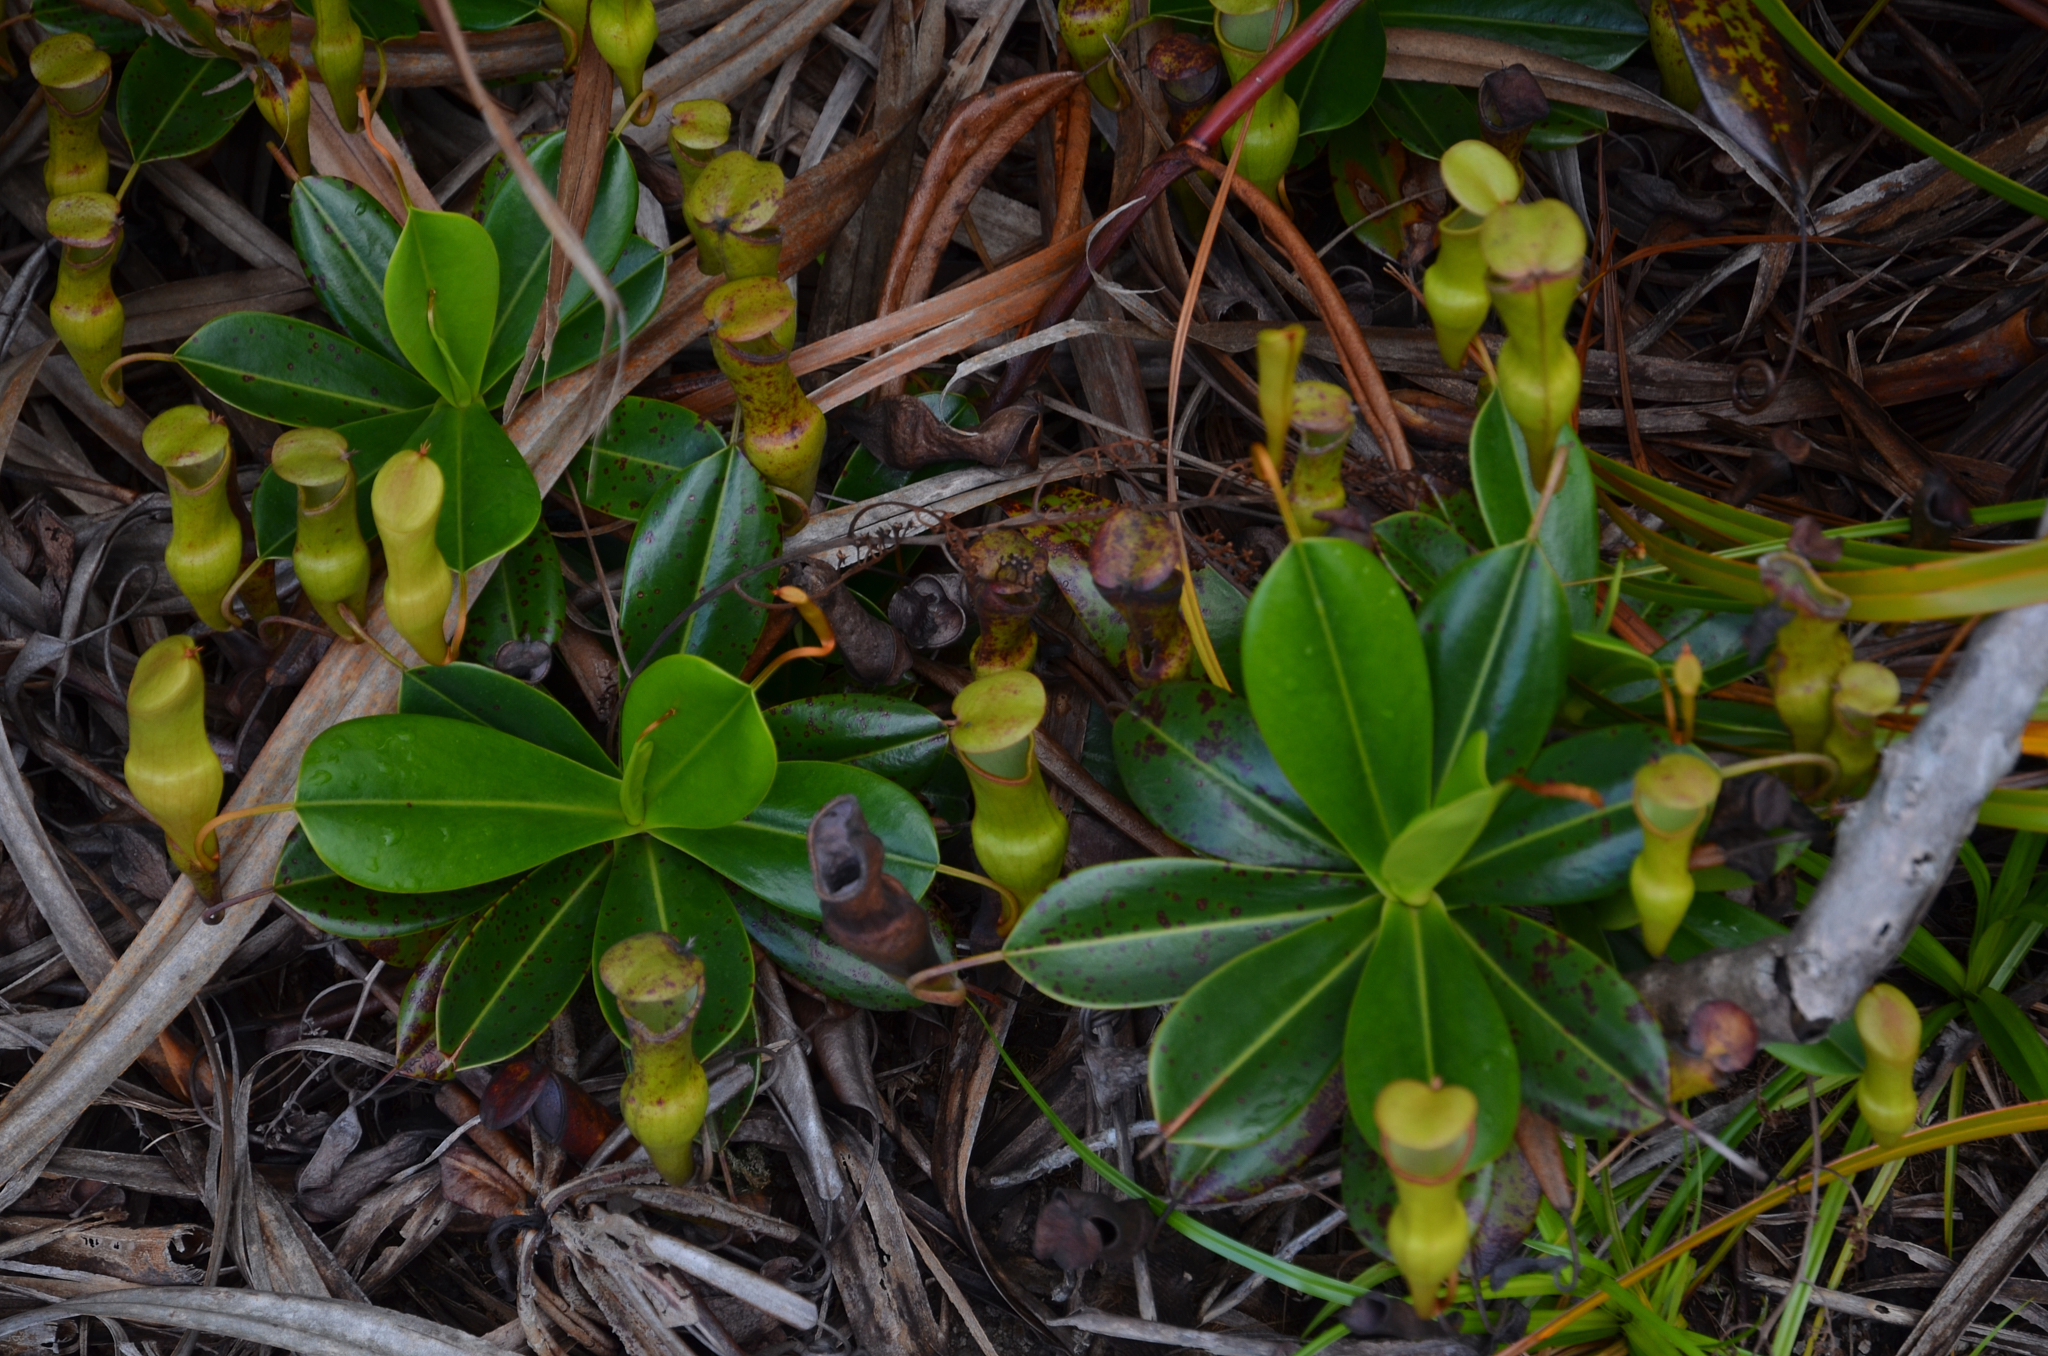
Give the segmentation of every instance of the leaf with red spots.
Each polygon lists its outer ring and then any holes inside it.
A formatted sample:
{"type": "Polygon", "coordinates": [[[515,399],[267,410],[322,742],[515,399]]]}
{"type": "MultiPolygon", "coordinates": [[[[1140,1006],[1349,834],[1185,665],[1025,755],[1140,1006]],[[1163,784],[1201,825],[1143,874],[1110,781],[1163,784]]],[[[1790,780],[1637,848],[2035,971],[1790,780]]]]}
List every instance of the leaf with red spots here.
{"type": "Polygon", "coordinates": [[[1574,1134],[1601,1135],[1638,1130],[1658,1119],[1654,1104],[1668,1084],[1666,1048],[1658,1027],[1633,988],[1588,950],[1550,928],[1502,909],[1467,909],[1454,917],[1508,1024],[1521,1065],[1523,1099],[1574,1134]],[[1654,1103],[1648,1108],[1631,1094],[1633,1085],[1654,1103]]]}
{"type": "Polygon", "coordinates": [[[1804,107],[1804,94],[1791,73],[1791,62],[1777,35],[1749,0],[1671,0],[1671,10],[1685,54],[1713,120],[1750,155],[1776,172],[1803,197],[1811,180],[1810,134],[1804,107]]]}
{"type": "Polygon", "coordinates": [[[1184,859],[1139,859],[1091,867],[1056,882],[1030,908],[1009,937],[1005,955],[1014,968],[1047,993],[1067,1003],[1094,1008],[1137,1007],[1173,1001],[1221,965],[1297,929],[1334,915],[1377,894],[1361,877],[1184,859]]]}

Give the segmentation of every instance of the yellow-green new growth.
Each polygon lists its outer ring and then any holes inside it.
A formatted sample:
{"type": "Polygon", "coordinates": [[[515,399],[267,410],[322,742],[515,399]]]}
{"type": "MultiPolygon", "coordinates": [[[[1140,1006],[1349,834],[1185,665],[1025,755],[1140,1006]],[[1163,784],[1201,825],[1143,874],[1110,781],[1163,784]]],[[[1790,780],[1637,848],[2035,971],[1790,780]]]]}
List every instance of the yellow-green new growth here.
{"type": "Polygon", "coordinates": [[[1902,689],[1896,674],[1879,664],[1856,660],[1845,665],[1836,676],[1833,700],[1833,723],[1823,743],[1822,751],[1835,760],[1838,770],[1834,793],[1847,796],[1859,796],[1867,787],[1877,766],[1876,719],[1899,704],[1902,689]]]}
{"type": "Polygon", "coordinates": [[[950,739],[969,777],[976,801],[971,840],[985,874],[1013,892],[1026,907],[1057,878],[1064,864],[1069,833],[1068,819],[1053,805],[1035,754],[1035,731],[1044,715],[1047,695],[1039,678],[1025,670],[1006,670],[972,682],[952,699],[956,721],[950,739]]]}
{"type": "Polygon", "coordinates": [[[1562,202],[1547,199],[1532,203],[1506,203],[1487,215],[1478,237],[1489,274],[1488,289],[1508,335],[1496,361],[1499,394],[1527,441],[1532,476],[1539,485],[1546,481],[1558,435],[1577,407],[1582,381],[1581,365],[1564,331],[1586,256],[1586,230],[1577,215],[1562,202]]]}
{"type": "Polygon", "coordinates": [[[688,197],[701,175],[731,137],[731,115],[729,107],[718,100],[704,99],[679,102],[672,107],[668,144],[684,190],[684,221],[697,245],[699,271],[708,278],[724,272],[717,235],[687,210],[688,197]]]}
{"type": "Polygon", "coordinates": [[[642,127],[652,122],[653,101],[641,98],[646,63],[658,36],[658,23],[652,0],[589,0],[588,17],[590,39],[615,74],[628,107],[634,109],[633,121],[642,127]]]}
{"type": "Polygon", "coordinates": [[[398,452],[379,469],[371,493],[372,512],[385,553],[387,576],[383,597],[384,607],[393,626],[427,664],[440,664],[448,657],[443,622],[453,591],[454,577],[437,543],[436,532],[444,498],[444,475],[425,449],[398,452]]]}
{"type": "Polygon", "coordinates": [[[1077,67],[1085,72],[1084,79],[1092,95],[1106,108],[1118,112],[1128,103],[1129,95],[1111,51],[1124,35],[1131,15],[1131,0],[1058,0],[1057,17],[1061,40],[1077,67]]]}
{"type": "Polygon", "coordinates": [[[621,1116],[665,1180],[679,1186],[694,1176],[694,1142],[708,1111],[708,1082],[693,1047],[692,1028],[705,996],[705,976],[703,962],[668,933],[652,932],[631,936],[611,946],[599,961],[599,977],[616,1000],[630,1036],[631,1069],[621,1090],[621,1116]]]}
{"type": "Polygon", "coordinates": [[[45,189],[52,201],[74,193],[103,193],[108,185],[109,159],[100,134],[100,116],[112,85],[111,57],[96,48],[91,38],[81,33],[57,34],[38,45],[30,55],[30,71],[44,92],[50,151],[44,169],[45,189]]]}
{"type": "Polygon", "coordinates": [[[126,696],[131,740],[123,771],[129,790],[165,833],[167,851],[174,865],[210,895],[213,887],[217,840],[210,833],[202,846],[195,843],[200,831],[217,815],[224,783],[223,769],[207,737],[204,719],[205,677],[197,644],[188,636],[176,635],[154,644],[139,659],[126,696]]]}
{"type": "Polygon", "coordinates": [[[224,421],[198,405],[182,405],[167,410],[148,423],[142,437],[144,452],[165,471],[172,512],[172,533],[164,555],[167,570],[204,624],[217,630],[232,629],[238,623],[222,609],[222,601],[242,569],[243,536],[230,499],[234,476],[232,443],[224,421]]]}
{"type": "Polygon", "coordinates": [[[1718,798],[1722,776],[1716,767],[1693,754],[1670,753],[1638,771],[1634,780],[1633,806],[1643,832],[1643,844],[1630,870],[1630,887],[1640,922],[1644,947],[1653,956],[1662,956],[1690,907],[1696,887],[1688,864],[1696,835],[1718,798]]]}
{"type": "Polygon", "coordinates": [[[733,384],[740,410],[741,446],[752,465],[770,485],[779,487],[807,505],[814,491],[827,433],[826,418],[799,386],[789,366],[790,346],[778,336],[794,314],[794,303],[786,287],[774,277],[751,277],[721,285],[706,298],[705,315],[714,327],[713,352],[719,367],[733,384]]]}
{"type": "Polygon", "coordinates": [[[125,309],[113,289],[111,276],[123,237],[119,202],[105,192],[78,192],[51,200],[45,213],[48,232],[64,245],[49,312],[52,328],[95,392],[118,406],[125,402],[119,370],[106,382],[107,369],[120,357],[125,327],[125,309]]]}
{"type": "MultiPolygon", "coordinates": [[[[1300,108],[1278,80],[1262,92],[1250,111],[1227,131],[1219,151],[1226,159],[1235,152],[1240,137],[1245,142],[1238,161],[1238,174],[1268,195],[1278,197],[1280,184],[1294,157],[1300,130],[1300,108]]],[[[1298,8],[1294,0],[1274,6],[1265,0],[1226,0],[1217,5],[1214,31],[1217,47],[1234,84],[1243,80],[1265,55],[1294,27],[1298,8]]]]}
{"type": "Polygon", "coordinates": [[[1399,1201],[1386,1229],[1389,1251],[1408,1285],[1413,1308],[1420,1317],[1433,1318],[1441,1306],[1438,1290],[1455,1275],[1470,1241],[1470,1223],[1458,1193],[1458,1184],[1476,1137],[1477,1100],[1468,1089],[1455,1085],[1432,1087],[1410,1078],[1388,1082],[1374,1102],[1374,1116],[1382,1154],[1394,1175],[1399,1201]]]}
{"type": "Polygon", "coordinates": [[[1292,420],[1304,446],[1297,455],[1288,482],[1288,494],[1297,528],[1303,537],[1325,535],[1332,525],[1316,516],[1320,512],[1342,508],[1347,500],[1342,478],[1344,457],[1354,426],[1354,409],[1348,392],[1332,383],[1303,381],[1293,387],[1292,420]]]}
{"type": "Polygon", "coordinates": [[[1878,983],[1858,1001],[1854,1014],[1856,1028],[1865,1050],[1866,1064],[1857,1087],[1857,1103],[1878,1145],[1893,1145],[1914,1125],[1919,1110],[1912,1082],[1913,1069],[1921,1050],[1922,1022],[1910,998],[1892,986],[1878,983]]]}
{"type": "Polygon", "coordinates": [[[273,444],[272,467],[282,479],[298,487],[297,535],[293,553],[294,570],[307,597],[335,635],[346,642],[359,638],[358,625],[366,620],[370,557],[359,525],[355,492],[356,480],[345,439],[335,430],[304,428],[287,431],[273,444]]]}
{"type": "Polygon", "coordinates": [[[1463,366],[1469,344],[1479,331],[1493,305],[1487,285],[1487,264],[1480,245],[1480,232],[1488,214],[1517,198],[1521,185],[1521,173],[1507,157],[1483,141],[1467,140],[1448,148],[1439,164],[1446,188],[1458,207],[1440,221],[1438,258],[1424,272],[1423,295],[1444,362],[1455,371],[1463,366]]]}

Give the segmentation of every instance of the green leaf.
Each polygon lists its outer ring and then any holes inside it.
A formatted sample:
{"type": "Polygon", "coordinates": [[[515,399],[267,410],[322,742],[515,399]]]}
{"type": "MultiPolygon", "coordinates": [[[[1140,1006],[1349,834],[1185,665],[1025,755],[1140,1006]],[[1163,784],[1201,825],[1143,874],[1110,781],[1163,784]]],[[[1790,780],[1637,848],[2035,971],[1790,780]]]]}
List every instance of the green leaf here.
{"type": "Polygon", "coordinates": [[[1440,902],[1421,907],[1388,904],[1378,943],[1356,988],[1345,1039],[1345,1080],[1353,1116],[1371,1126],[1375,1100],[1387,1083],[1404,1077],[1428,1083],[1435,1079],[1469,1088],[1479,1103],[1477,1134],[1468,1169],[1491,1161],[1510,1141],[1518,1117],[1520,1079],[1509,1029],[1466,940],[1440,902]]]}
{"type": "Polygon", "coordinates": [[[579,453],[570,471],[585,506],[610,515],[638,521],[660,490],[674,480],[677,472],[723,449],[727,444],[717,428],[683,407],[662,401],[628,396],[614,409],[603,430],[579,453]]]}
{"type": "Polygon", "coordinates": [[[765,604],[776,582],[773,572],[759,568],[775,557],[780,542],[780,521],[773,497],[751,464],[737,449],[727,449],[698,460],[658,493],[642,518],[627,560],[622,591],[620,629],[628,663],[636,669],[658,655],[693,654],[736,673],[744,664],[766,624],[765,604]],[[684,608],[696,608],[656,650],[653,642],[684,608]],[[740,582],[721,596],[702,603],[707,594],[734,579],[740,582]]]}
{"type": "Polygon", "coordinates": [[[293,188],[290,206],[293,242],[314,289],[328,313],[353,339],[401,365],[405,359],[390,333],[384,312],[383,283],[399,233],[397,224],[377,199],[361,188],[339,177],[305,176],[293,188]]]}
{"type": "MultiPolygon", "coordinates": [[[[1543,552],[1563,585],[1572,628],[1592,630],[1598,619],[1592,580],[1602,573],[1598,550],[1601,527],[1587,449],[1568,425],[1560,431],[1557,453],[1567,457],[1566,470],[1538,533],[1543,552]]],[[[1540,500],[1540,488],[1528,480],[1526,460],[1522,465],[1525,489],[1532,507],[1540,500]]]]}
{"type": "Polygon", "coordinates": [[[2048,1099],[2048,1050],[2038,1029],[2010,998],[1996,990],[1969,996],[1965,1001],[1972,1022],[1978,1029],[1991,1053],[2027,1100],[2048,1099]]]}
{"type": "Polygon", "coordinates": [[[441,927],[485,908],[495,901],[511,882],[497,881],[454,891],[428,894],[396,894],[369,890],[345,879],[320,859],[302,830],[295,829],[280,858],[271,884],[281,899],[300,915],[333,935],[359,939],[379,939],[405,936],[441,927]]]}
{"type": "Polygon", "coordinates": [[[74,0],[33,0],[29,10],[47,34],[82,33],[92,38],[100,50],[115,55],[136,50],[145,41],[145,32],[135,24],[100,11],[74,0]]]}
{"type": "Polygon", "coordinates": [[[520,545],[508,553],[470,605],[466,644],[468,651],[490,661],[508,641],[536,641],[551,645],[559,638],[566,615],[566,591],[559,552],[550,529],[542,521],[520,545]]]}
{"type": "MultiPolygon", "coordinates": [[[[700,1060],[708,1058],[740,1031],[751,1011],[754,965],[746,931],[720,879],[691,858],[643,834],[618,842],[595,928],[590,958],[593,969],[612,945],[634,935],[664,931],[686,944],[705,966],[705,998],[692,1030],[693,1049],[700,1060]]],[[[600,1010],[622,1043],[631,1041],[613,995],[601,982],[594,985],[600,1010]]]]}
{"type": "Polygon", "coordinates": [[[1789,1067],[1814,1077],[1858,1076],[1863,1072],[1867,1057],[1852,1021],[1837,1023],[1822,1039],[1808,1043],[1776,1042],[1765,1043],[1762,1048],[1789,1067]]]}
{"type": "Polygon", "coordinates": [[[1552,55],[1602,70],[1615,70],[1648,39],[1648,24],[1632,0],[1382,0],[1378,7],[1386,26],[1420,28],[1468,34],[1552,55]]]}
{"type": "Polygon", "coordinates": [[[1288,1121],[1256,1144],[1231,1149],[1176,1143],[1169,1146],[1168,1159],[1174,1198],[1186,1207],[1243,1200],[1281,1184],[1306,1163],[1341,1120],[1347,1119],[1341,1081],[1333,1077],[1288,1121]]]}
{"type": "Polygon", "coordinates": [[[1457,871],[1439,885],[1440,894],[1452,902],[1506,905],[1562,904],[1601,898],[1623,885],[1642,839],[1631,803],[1635,772],[1671,747],[1642,726],[1628,725],[1594,731],[1548,746],[1531,765],[1527,777],[1536,783],[1561,782],[1588,787],[1601,796],[1604,805],[1598,809],[1580,800],[1538,795],[1520,788],[1509,790],[1479,841],[1466,854],[1457,871]]]}
{"type": "Polygon", "coordinates": [[[1114,722],[1117,769],[1132,800],[1145,816],[1171,835],[1206,855],[1244,863],[1342,869],[1352,863],[1287,781],[1259,733],[1248,701],[1203,682],[1164,683],[1139,696],[1114,722]]]}
{"type": "Polygon", "coordinates": [[[1372,525],[1373,538],[1390,570],[1418,597],[1426,596],[1446,574],[1474,554],[1474,547],[1453,526],[1437,515],[1411,511],[1385,517],[1372,525]]]}
{"type": "Polygon", "coordinates": [[[438,404],[408,445],[428,447],[430,457],[443,471],[446,496],[435,537],[450,567],[465,571],[515,547],[533,531],[540,518],[540,496],[533,473],[494,416],[481,405],[456,406],[445,403],[438,404]]]}
{"type": "Polygon", "coordinates": [[[309,745],[301,763],[295,810],[318,854],[351,880],[372,888],[413,893],[452,890],[497,879],[626,833],[617,780],[488,726],[430,716],[387,715],[344,721],[324,731],[309,745]]]}
{"type": "Polygon", "coordinates": [[[534,0],[453,0],[453,8],[460,26],[464,31],[475,32],[500,31],[523,22],[536,12],[538,5],[534,0]]]}
{"type": "Polygon", "coordinates": [[[856,795],[871,830],[885,843],[885,870],[898,879],[914,898],[921,898],[931,882],[939,848],[929,815],[910,793],[878,775],[840,763],[789,762],[778,765],[767,797],[744,820],[704,831],[665,827],[650,829],[656,836],[695,857],[743,888],[782,908],[813,919],[822,914],[812,881],[806,836],[810,822],[827,803],[843,793],[856,795]]]}
{"type": "MultiPolygon", "coordinates": [[[[566,311],[558,329],[554,348],[545,361],[537,361],[529,375],[527,388],[530,392],[590,365],[603,353],[617,347],[619,337],[615,327],[607,332],[602,307],[594,297],[587,297],[574,310],[566,311]]],[[[637,334],[653,319],[666,289],[668,259],[656,246],[641,237],[631,236],[607,275],[621,300],[627,334],[637,334]]],[[[489,400],[495,406],[503,401],[510,386],[510,372],[492,384],[489,400]]]]}
{"type": "Polygon", "coordinates": [[[781,759],[845,763],[883,776],[908,789],[916,790],[951,754],[945,721],[926,708],[900,698],[864,693],[836,693],[801,699],[770,708],[763,713],[781,759]]]}
{"type": "Polygon", "coordinates": [[[435,402],[435,389],[417,375],[337,333],[301,321],[263,312],[240,312],[209,321],[175,352],[179,363],[222,401],[248,413],[292,427],[312,426],[334,428],[376,416],[424,410],[435,402]]]}
{"type": "Polygon", "coordinates": [[[1398,585],[1378,561],[1356,543],[1328,536],[1295,543],[1275,563],[1253,597],[1244,625],[1245,682],[1254,715],[1276,761],[1303,799],[1363,868],[1375,872],[1389,842],[1430,803],[1431,708],[1428,671],[1415,625],[1398,585]]]}
{"type": "Polygon", "coordinates": [[[693,656],[671,656],[639,673],[628,689],[620,716],[621,748],[630,765],[641,743],[650,746],[643,782],[647,825],[651,828],[715,829],[735,822],[761,804],[776,776],[776,750],[752,688],[706,660],[693,656]]]}
{"type": "Polygon", "coordinates": [[[194,154],[215,144],[231,130],[254,101],[254,87],[235,62],[191,55],[152,33],[121,73],[117,101],[119,124],[136,164],[194,154]]]}
{"type": "Polygon", "coordinates": [[[1333,32],[1316,45],[1286,76],[1285,88],[1299,106],[1302,136],[1339,128],[1358,120],[1374,102],[1386,63],[1386,30],[1378,6],[1362,4],[1342,21],[1333,32]]]}
{"type": "Polygon", "coordinates": [[[1362,1126],[1355,1116],[1346,1116],[1341,1143],[1341,1198],[1349,1223],[1370,1250],[1382,1257],[1391,1255],[1386,1230],[1399,1201],[1397,1183],[1377,1147],[1378,1133],[1369,1120],[1362,1126]]]}
{"type": "Polygon", "coordinates": [[[1344,1055],[1346,1013],[1381,924],[1382,905],[1363,904],[1296,930],[1222,966],[1198,984],[1171,1011],[1155,1033],[1150,1063],[1151,1092],[1160,1123],[1178,1125],[1173,1142],[1237,1149],[1265,1139],[1302,1110],[1326,1082],[1344,1055]]]}
{"type": "Polygon", "coordinates": [[[1629,1094],[1634,1086],[1658,1106],[1670,1080],[1665,1044],[1657,1024],[1633,988],[1612,968],[1564,935],[1503,909],[1465,909],[1454,915],[1509,1027],[1520,1062],[1522,1098],[1529,1105],[1576,1135],[1609,1136],[1636,1131],[1658,1120],[1658,1112],[1629,1094]]]}
{"type": "MultiPolygon", "coordinates": [[[[869,1010],[904,1010],[925,1006],[899,979],[830,942],[816,921],[797,916],[741,890],[734,897],[734,905],[752,938],[779,967],[828,996],[869,1010]]],[[[951,960],[951,951],[941,931],[934,928],[934,940],[942,960],[951,960]]]]}
{"type": "Polygon", "coordinates": [[[1570,638],[1567,674],[1593,692],[1605,694],[1622,685],[1640,682],[1656,683],[1664,668],[1656,660],[1623,641],[1605,633],[1573,631],[1570,638]]]}
{"type": "MultiPolygon", "coordinates": [[[[483,227],[495,244],[503,279],[486,329],[488,356],[480,386],[494,388],[517,367],[525,352],[546,295],[552,239],[516,179],[512,179],[493,196],[483,218],[483,227]]],[[[638,182],[625,147],[616,138],[609,140],[594,206],[584,233],[585,244],[601,269],[612,270],[631,233],[638,201],[638,182]]],[[[558,188],[564,133],[554,132],[536,141],[526,153],[550,192],[558,188]]],[[[572,270],[561,300],[560,316],[567,317],[590,295],[587,285],[572,270]]],[[[551,361],[547,366],[557,377],[568,370],[551,361]]]]}
{"type": "Polygon", "coordinates": [[[1485,827],[1506,788],[1504,784],[1498,787],[1484,785],[1423,813],[1407,825],[1388,848],[1381,866],[1381,881],[1395,898],[1420,905],[1431,897],[1437,884],[1454,869],[1485,827]]]}
{"type": "Polygon", "coordinates": [[[1440,781],[1453,760],[1475,732],[1487,735],[1486,773],[1494,781],[1523,770],[1541,749],[1564,689],[1570,630],[1562,589],[1534,544],[1524,541],[1494,548],[1459,565],[1430,593],[1416,617],[1434,692],[1434,776],[1440,781]]]}
{"type": "Polygon", "coordinates": [[[1968,991],[1966,970],[1961,963],[1924,925],[1914,929],[1900,955],[1900,961],[1926,980],[1937,985],[1952,997],[1964,996],[1968,991]]]}
{"type": "Polygon", "coordinates": [[[393,250],[384,281],[384,315],[395,342],[413,367],[452,405],[465,408],[477,400],[491,343],[491,324],[499,298],[499,259],[494,243],[482,225],[463,214],[415,209],[410,213],[393,250]]]}
{"type": "Polygon", "coordinates": [[[555,753],[611,778],[619,776],[619,769],[588,732],[555,698],[506,674],[472,663],[452,663],[444,665],[422,665],[407,671],[401,680],[399,712],[463,720],[493,728],[555,753]]]}
{"type": "Polygon", "coordinates": [[[1007,940],[1004,959],[1041,990],[1069,1005],[1105,1009],[1156,1005],[1173,1001],[1221,965],[1290,932],[1376,898],[1376,890],[1362,878],[1189,859],[1148,858],[1109,863],[1084,869],[1057,881],[1029,907],[1007,940]]]}
{"type": "MultiPolygon", "coordinates": [[[[1485,133],[1478,119],[1475,90],[1439,83],[1389,80],[1382,83],[1372,111],[1407,150],[1431,159],[1440,159],[1448,147],[1462,140],[1482,138],[1485,133]]],[[[1525,147],[1531,149],[1565,149],[1608,127],[1604,111],[1553,101],[1550,114],[1529,128],[1525,147]]]]}
{"type": "Polygon", "coordinates": [[[569,1003],[589,970],[591,941],[612,860],[610,845],[591,846],[548,862],[522,879],[478,923],[452,964],[437,1009],[437,1042],[443,1050],[455,1053],[459,1067],[468,1068],[502,1061],[526,1048],[569,1003]]]}

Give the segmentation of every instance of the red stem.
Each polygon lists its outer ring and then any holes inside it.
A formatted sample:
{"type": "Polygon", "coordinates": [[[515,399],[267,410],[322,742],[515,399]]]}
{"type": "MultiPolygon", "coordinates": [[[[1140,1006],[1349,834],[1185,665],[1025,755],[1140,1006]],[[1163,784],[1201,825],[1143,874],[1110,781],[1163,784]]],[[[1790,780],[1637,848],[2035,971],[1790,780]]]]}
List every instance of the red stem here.
{"type": "MultiPolygon", "coordinates": [[[[1171,184],[1192,168],[1188,152],[1212,155],[1226,129],[1247,115],[1260,96],[1280,82],[1299,61],[1361,5],[1364,0],[1329,0],[1280,41],[1245,77],[1230,88],[1191,129],[1183,140],[1149,165],[1134,186],[1132,196],[1097,233],[1085,256],[1043,306],[1026,332],[1042,329],[1070,317],[1089,288],[1093,278],[1135,230],[1140,220],[1171,184]]],[[[1050,349],[1039,349],[1011,361],[990,403],[993,410],[1013,404],[1042,372],[1050,357],[1050,349]]]]}

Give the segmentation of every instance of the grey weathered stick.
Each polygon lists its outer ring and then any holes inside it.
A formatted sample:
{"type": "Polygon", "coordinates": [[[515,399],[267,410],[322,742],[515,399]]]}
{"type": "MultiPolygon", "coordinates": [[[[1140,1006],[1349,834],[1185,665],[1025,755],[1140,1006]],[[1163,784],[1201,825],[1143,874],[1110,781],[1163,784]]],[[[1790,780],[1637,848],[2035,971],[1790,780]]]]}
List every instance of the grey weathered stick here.
{"type": "Polygon", "coordinates": [[[1843,822],[1833,863],[1792,933],[1736,950],[1708,953],[1681,965],[1660,964],[1634,977],[1645,999],[1668,1029],[1680,1029],[1701,1001],[1731,999],[1752,1014],[1763,1040],[1808,1040],[1849,1015],[1857,999],[1895,961],[1954,862],[1958,847],[1975,825],[1978,808],[2019,757],[2021,736],[2048,679],[2048,603],[1996,615],[1980,626],[1953,680],[1940,690],[1914,734],[1886,749],[1880,776],[1868,796],[1851,807],[1843,822]]]}
{"type": "Polygon", "coordinates": [[[674,1267],[804,1332],[816,1327],[820,1315],[814,1302],[737,1264],[673,1236],[655,1231],[625,1216],[605,1211],[593,1212],[592,1221],[622,1243],[648,1257],[674,1267]]]}
{"type": "Polygon", "coordinates": [[[1902,1345],[1897,1356],[1946,1356],[1963,1341],[1964,1331],[2048,1227],[2048,1165],[2037,1171],[2012,1205],[1983,1236],[1949,1276],[1929,1308],[1902,1345]]]}
{"type": "MultiPolygon", "coordinates": [[[[1289,1356],[1301,1346],[1297,1339],[1240,1333],[1209,1332],[1082,1308],[1071,1315],[1050,1319],[1048,1325],[1123,1339],[1214,1353],[1218,1356],[1289,1356]]],[[[1338,1341],[1324,1350],[1344,1356],[1471,1356],[1471,1347],[1448,1337],[1441,1340],[1411,1341],[1338,1341]]]]}
{"type": "Polygon", "coordinates": [[[174,1287],[140,1287],[73,1299],[0,1318],[0,1337],[58,1318],[93,1316],[169,1328],[190,1328],[314,1356],[503,1356],[503,1352],[479,1338],[402,1312],[354,1302],[242,1290],[174,1287]]]}
{"type": "Polygon", "coordinates": [[[0,832],[31,896],[76,975],[88,989],[96,988],[115,966],[115,955],[91,918],[59,862],[35,812],[31,795],[15,764],[4,730],[0,730],[0,832]]]}
{"type": "Polygon", "coordinates": [[[756,972],[757,991],[760,999],[759,1010],[767,1041],[784,1044],[774,1059],[768,1088],[788,1118],[802,1146],[816,1182],[820,1200],[837,1203],[847,1190],[807,1065],[802,1034],[791,1013],[776,968],[764,962],[756,972]]]}

